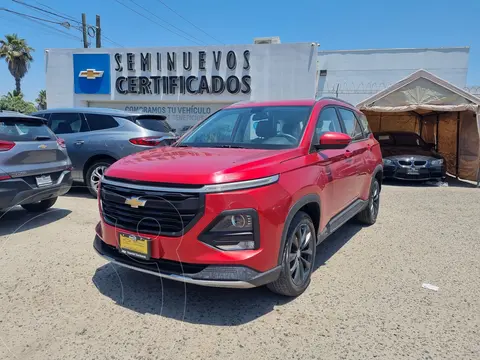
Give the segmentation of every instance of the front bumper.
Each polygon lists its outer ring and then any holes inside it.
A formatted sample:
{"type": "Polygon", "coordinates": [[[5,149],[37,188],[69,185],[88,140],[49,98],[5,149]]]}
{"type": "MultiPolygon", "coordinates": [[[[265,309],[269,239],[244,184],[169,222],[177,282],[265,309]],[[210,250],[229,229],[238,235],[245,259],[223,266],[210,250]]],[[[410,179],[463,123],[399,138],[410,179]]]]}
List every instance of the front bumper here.
{"type": "Polygon", "coordinates": [[[33,203],[48,199],[53,197],[57,197],[63,195],[69,191],[72,185],[72,180],[71,171],[65,170],[59,174],[57,180],[51,186],[39,187],[30,184],[22,178],[14,178],[1,181],[0,196],[0,209],[6,209],[18,205],[33,203]]]}
{"type": "Polygon", "coordinates": [[[446,170],[443,165],[439,166],[432,166],[426,167],[416,168],[413,173],[411,168],[394,165],[384,165],[383,172],[385,178],[390,178],[402,180],[427,181],[425,180],[440,179],[445,178],[446,174],[446,170]]]}
{"type": "Polygon", "coordinates": [[[107,260],[120,266],[152,275],[176,281],[204,286],[214,287],[237,288],[249,288],[261,286],[274,281],[278,278],[281,270],[280,265],[266,272],[259,272],[245,266],[235,265],[220,265],[198,264],[191,264],[160,259],[151,259],[147,262],[143,261],[139,261],[121,253],[114,247],[103,242],[99,235],[95,235],[93,246],[97,253],[107,260]]]}

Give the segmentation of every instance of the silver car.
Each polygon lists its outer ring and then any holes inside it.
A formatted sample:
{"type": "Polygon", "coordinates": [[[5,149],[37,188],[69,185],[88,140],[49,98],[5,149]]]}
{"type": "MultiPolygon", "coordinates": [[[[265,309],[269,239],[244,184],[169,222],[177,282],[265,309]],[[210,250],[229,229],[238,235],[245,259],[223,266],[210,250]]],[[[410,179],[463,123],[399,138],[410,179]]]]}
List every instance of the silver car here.
{"type": "Polygon", "coordinates": [[[28,211],[43,211],[53,206],[59,196],[69,191],[72,184],[71,165],[63,140],[57,138],[53,132],[43,123],[42,119],[13,112],[0,112],[0,210],[6,210],[16,205],[20,205],[28,211]]]}
{"type": "Polygon", "coordinates": [[[125,156],[154,147],[168,145],[176,140],[175,130],[168,123],[163,115],[138,114],[112,109],[85,108],[71,108],[67,109],[48,109],[34,114],[43,117],[50,128],[59,136],[65,140],[69,156],[73,164],[73,179],[86,185],[93,196],[97,196],[97,188],[100,180],[108,166],[125,156]]]}

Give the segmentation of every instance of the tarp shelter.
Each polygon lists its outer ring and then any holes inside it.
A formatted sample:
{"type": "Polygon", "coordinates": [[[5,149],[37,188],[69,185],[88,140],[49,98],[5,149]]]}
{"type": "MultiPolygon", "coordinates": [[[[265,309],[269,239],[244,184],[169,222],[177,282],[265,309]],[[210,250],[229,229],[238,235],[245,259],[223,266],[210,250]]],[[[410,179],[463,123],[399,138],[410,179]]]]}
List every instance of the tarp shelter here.
{"type": "Polygon", "coordinates": [[[428,143],[434,143],[438,152],[446,159],[447,172],[465,180],[480,181],[480,99],[424,70],[418,70],[406,78],[358,104],[357,107],[366,114],[372,131],[412,131],[417,133],[428,143]]]}

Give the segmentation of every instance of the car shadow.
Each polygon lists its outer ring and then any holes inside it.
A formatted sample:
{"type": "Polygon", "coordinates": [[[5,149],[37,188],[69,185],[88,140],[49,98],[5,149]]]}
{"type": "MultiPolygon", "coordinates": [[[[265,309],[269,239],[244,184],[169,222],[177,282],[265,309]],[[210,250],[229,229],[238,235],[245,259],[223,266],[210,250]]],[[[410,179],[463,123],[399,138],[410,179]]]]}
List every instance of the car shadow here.
{"type": "MultiPolygon", "coordinates": [[[[211,288],[181,283],[163,279],[125,268],[109,263],[97,269],[92,279],[99,292],[113,300],[116,304],[133,311],[143,314],[147,313],[195,324],[222,326],[237,326],[256,320],[295,299],[285,297],[272,293],[265,287],[246,289],[211,288]]],[[[314,271],[319,269],[363,227],[353,223],[348,223],[318,246],[314,271]]]]}
{"type": "Polygon", "coordinates": [[[440,182],[430,181],[412,181],[404,180],[388,179],[384,179],[382,184],[387,185],[411,187],[440,187],[447,186],[445,187],[468,188],[477,188],[476,183],[471,181],[459,179],[449,175],[447,177],[444,183],[440,182]]]}
{"type": "Polygon", "coordinates": [[[95,200],[95,199],[90,193],[86,185],[74,183],[69,191],[69,192],[62,196],[69,197],[82,198],[95,200]]]}
{"type": "Polygon", "coordinates": [[[18,206],[6,212],[0,213],[0,236],[4,236],[22,232],[41,227],[59,220],[67,216],[71,213],[71,210],[59,208],[52,208],[44,212],[32,213],[25,210],[18,206]]]}

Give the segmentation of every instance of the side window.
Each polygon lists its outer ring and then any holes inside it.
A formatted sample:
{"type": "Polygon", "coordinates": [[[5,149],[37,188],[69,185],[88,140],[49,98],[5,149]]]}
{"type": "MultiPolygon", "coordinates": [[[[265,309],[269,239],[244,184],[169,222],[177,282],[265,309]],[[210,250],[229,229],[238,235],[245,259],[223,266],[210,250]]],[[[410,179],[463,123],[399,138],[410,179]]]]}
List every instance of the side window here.
{"type": "Polygon", "coordinates": [[[370,128],[369,125],[367,117],[362,113],[360,114],[357,113],[356,116],[357,118],[360,122],[363,129],[365,135],[367,136],[371,134],[372,133],[370,128]]]}
{"type": "Polygon", "coordinates": [[[89,131],[103,130],[118,127],[118,124],[116,120],[112,117],[108,115],[90,114],[84,114],[86,118],[89,131]]]}
{"type": "Polygon", "coordinates": [[[345,133],[351,136],[353,140],[356,140],[364,138],[360,124],[357,120],[354,113],[351,111],[343,108],[339,108],[340,115],[344,123],[346,131],[345,133]]]}
{"type": "Polygon", "coordinates": [[[76,133],[84,131],[84,122],[78,113],[52,113],[50,117],[50,127],[55,134],[63,134],[76,133]]]}
{"type": "Polygon", "coordinates": [[[327,107],[322,110],[317,121],[315,129],[314,140],[316,144],[319,140],[321,135],[326,132],[342,132],[341,126],[338,118],[337,113],[334,107],[327,107]]]}

